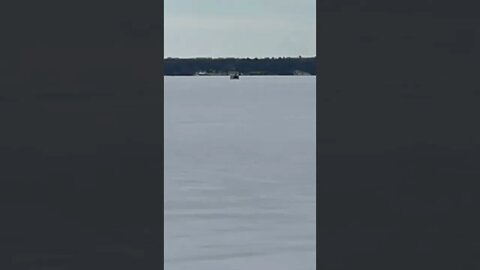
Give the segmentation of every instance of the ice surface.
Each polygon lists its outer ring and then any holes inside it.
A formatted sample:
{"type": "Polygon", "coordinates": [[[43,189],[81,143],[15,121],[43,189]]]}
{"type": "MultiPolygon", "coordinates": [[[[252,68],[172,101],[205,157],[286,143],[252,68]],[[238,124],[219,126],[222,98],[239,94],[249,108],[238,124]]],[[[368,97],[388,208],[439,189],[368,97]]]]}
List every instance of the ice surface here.
{"type": "Polygon", "coordinates": [[[199,77],[165,77],[165,269],[225,270],[234,269],[311,270],[315,268],[315,76],[247,76],[234,81],[226,77],[199,77]]]}

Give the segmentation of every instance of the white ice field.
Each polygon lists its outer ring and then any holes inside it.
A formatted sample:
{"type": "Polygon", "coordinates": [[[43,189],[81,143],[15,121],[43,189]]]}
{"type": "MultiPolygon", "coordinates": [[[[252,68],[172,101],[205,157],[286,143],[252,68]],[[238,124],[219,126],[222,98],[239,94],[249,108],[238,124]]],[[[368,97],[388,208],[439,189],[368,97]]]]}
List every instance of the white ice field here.
{"type": "Polygon", "coordinates": [[[165,77],[164,167],[165,171],[164,195],[165,205],[165,270],[315,270],[315,186],[316,92],[314,76],[244,76],[237,80],[231,80],[226,76],[193,76],[189,77],[165,77]]]}

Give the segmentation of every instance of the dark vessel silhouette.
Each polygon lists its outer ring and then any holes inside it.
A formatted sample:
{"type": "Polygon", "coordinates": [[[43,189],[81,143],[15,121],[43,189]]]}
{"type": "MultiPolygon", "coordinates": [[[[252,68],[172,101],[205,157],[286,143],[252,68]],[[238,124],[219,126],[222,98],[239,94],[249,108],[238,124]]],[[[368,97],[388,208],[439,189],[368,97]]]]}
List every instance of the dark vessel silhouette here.
{"type": "Polygon", "coordinates": [[[237,72],[232,73],[230,75],[230,79],[239,79],[240,74],[237,72]]]}

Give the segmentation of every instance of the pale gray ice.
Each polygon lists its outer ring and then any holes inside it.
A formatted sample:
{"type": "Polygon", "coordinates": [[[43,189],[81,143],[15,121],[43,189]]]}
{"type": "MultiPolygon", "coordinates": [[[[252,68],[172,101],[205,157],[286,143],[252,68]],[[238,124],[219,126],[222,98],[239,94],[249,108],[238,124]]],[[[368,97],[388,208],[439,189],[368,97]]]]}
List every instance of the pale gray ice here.
{"type": "Polygon", "coordinates": [[[245,76],[237,80],[231,80],[226,76],[194,76],[190,77],[165,77],[165,151],[165,196],[165,270],[293,270],[315,270],[315,187],[315,135],[315,97],[315,76],[245,76]]]}

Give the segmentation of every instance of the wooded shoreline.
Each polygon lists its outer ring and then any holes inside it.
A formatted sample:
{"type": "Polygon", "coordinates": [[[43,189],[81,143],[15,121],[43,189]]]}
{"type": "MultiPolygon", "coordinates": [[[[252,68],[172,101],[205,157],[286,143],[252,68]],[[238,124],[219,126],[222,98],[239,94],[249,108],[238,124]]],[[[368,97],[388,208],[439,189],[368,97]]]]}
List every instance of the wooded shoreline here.
{"type": "Polygon", "coordinates": [[[310,57],[306,58],[300,57],[296,58],[288,57],[282,57],[278,58],[168,58],[164,59],[164,75],[169,76],[213,75],[218,75],[227,74],[233,71],[238,72],[243,75],[316,75],[316,57],[310,57]]]}

